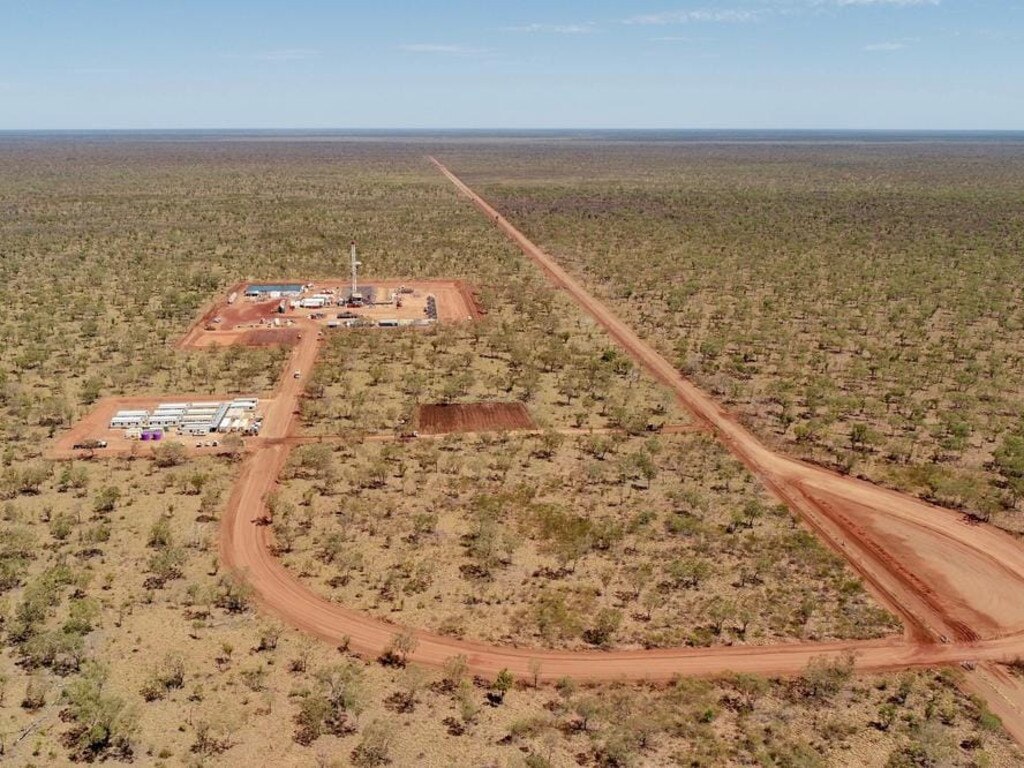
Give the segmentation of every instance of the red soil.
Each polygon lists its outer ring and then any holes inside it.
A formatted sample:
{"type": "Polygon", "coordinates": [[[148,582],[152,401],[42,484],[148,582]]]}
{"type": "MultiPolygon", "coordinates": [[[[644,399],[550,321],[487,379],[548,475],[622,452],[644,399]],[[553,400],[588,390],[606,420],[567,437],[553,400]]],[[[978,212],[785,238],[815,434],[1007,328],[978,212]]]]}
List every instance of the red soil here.
{"type": "Polygon", "coordinates": [[[535,429],[536,426],[525,406],[521,403],[486,402],[470,404],[432,404],[419,406],[417,414],[417,427],[419,431],[429,434],[437,434],[457,432],[473,432],[535,429]]]}
{"type": "Polygon", "coordinates": [[[273,328],[246,331],[238,343],[252,347],[259,347],[281,345],[291,345],[297,343],[301,333],[300,329],[292,328],[277,329],[273,328]]]}

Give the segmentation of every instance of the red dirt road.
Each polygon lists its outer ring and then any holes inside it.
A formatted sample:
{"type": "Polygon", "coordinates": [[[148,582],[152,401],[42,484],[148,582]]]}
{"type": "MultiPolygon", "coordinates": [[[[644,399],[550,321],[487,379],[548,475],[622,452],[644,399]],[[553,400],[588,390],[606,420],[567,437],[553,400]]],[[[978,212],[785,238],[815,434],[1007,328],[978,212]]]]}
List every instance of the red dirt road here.
{"type": "Polygon", "coordinates": [[[537,246],[435,159],[431,159],[441,172],[523,250],[557,286],[563,289],[619,342],[634,359],[674,392],[679,400],[695,417],[711,426],[726,446],[843,555],[847,557],[889,607],[903,617],[913,637],[922,640],[944,637],[967,642],[1024,631],[1024,602],[1016,598],[1024,584],[1024,551],[1011,537],[991,527],[969,524],[956,513],[772,452],[730,414],[680,374],[665,358],[639,337],[537,246]]]}
{"type": "MultiPolygon", "coordinates": [[[[521,678],[532,678],[534,661],[540,663],[540,680],[553,680],[566,676],[584,680],[667,680],[676,675],[711,675],[734,672],[782,675],[800,673],[813,657],[855,651],[859,670],[883,670],[952,664],[967,660],[1006,661],[1024,654],[1024,549],[1011,537],[986,525],[970,525],[953,512],[771,452],[715,402],[685,379],[662,357],[528,239],[434,158],[435,165],[481,210],[644,367],[675,393],[679,400],[782,499],[860,572],[878,597],[905,620],[909,637],[866,642],[781,644],[776,646],[630,651],[563,652],[494,647],[413,630],[419,644],[409,658],[414,662],[437,666],[453,655],[466,654],[472,673],[492,676],[505,667],[521,678]]],[[[315,595],[270,553],[270,528],[255,523],[264,513],[264,501],[287,457],[302,380],[291,379],[291,370],[310,371],[318,347],[311,333],[295,348],[264,426],[265,447],[247,458],[222,522],[221,556],[225,566],[245,574],[261,607],[293,626],[333,643],[347,642],[352,651],[371,658],[381,653],[402,628],[374,619],[315,595]]],[[[1023,737],[1024,685],[1010,685],[1000,668],[985,663],[969,676],[972,689],[988,696],[996,713],[1015,720],[1009,731],[1023,737]]]]}

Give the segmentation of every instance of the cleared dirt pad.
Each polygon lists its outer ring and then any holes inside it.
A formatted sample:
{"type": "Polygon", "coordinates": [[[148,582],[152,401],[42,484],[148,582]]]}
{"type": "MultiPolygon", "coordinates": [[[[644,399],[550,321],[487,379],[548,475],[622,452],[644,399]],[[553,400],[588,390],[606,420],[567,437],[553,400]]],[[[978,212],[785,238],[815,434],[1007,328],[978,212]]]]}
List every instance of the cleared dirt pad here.
{"type": "Polygon", "coordinates": [[[246,346],[257,347],[280,345],[291,345],[297,343],[300,333],[299,329],[287,328],[289,329],[268,329],[252,330],[245,333],[240,342],[246,346]]]}
{"type": "Polygon", "coordinates": [[[469,404],[432,404],[419,406],[417,413],[417,430],[427,434],[440,434],[456,432],[470,432],[535,429],[536,426],[525,406],[521,403],[510,403],[493,402],[469,404]]]}
{"type": "MultiPolygon", "coordinates": [[[[127,438],[125,430],[109,429],[109,421],[118,410],[131,409],[153,410],[159,403],[179,402],[229,401],[242,395],[200,393],[174,393],[161,396],[106,397],[99,400],[88,414],[50,444],[44,453],[48,458],[60,460],[94,457],[100,458],[137,455],[144,456],[151,454],[155,447],[170,442],[182,443],[192,454],[217,453],[217,447],[195,448],[196,441],[212,442],[223,438],[223,434],[212,434],[206,439],[166,432],[163,440],[156,442],[144,442],[127,438]],[[108,444],[106,448],[91,450],[75,449],[74,445],[89,440],[104,440],[108,444]]],[[[267,398],[261,398],[258,414],[264,415],[269,406],[267,398]]]]}

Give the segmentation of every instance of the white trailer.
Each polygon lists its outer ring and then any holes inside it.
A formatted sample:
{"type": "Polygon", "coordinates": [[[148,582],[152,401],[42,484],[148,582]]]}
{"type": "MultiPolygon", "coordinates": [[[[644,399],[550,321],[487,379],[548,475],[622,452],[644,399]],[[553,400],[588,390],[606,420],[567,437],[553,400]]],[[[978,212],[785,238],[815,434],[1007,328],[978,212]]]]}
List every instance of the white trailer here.
{"type": "Polygon", "coordinates": [[[148,422],[148,427],[166,427],[175,426],[181,423],[182,416],[164,416],[154,414],[156,415],[151,416],[148,422]]]}
{"type": "Polygon", "coordinates": [[[145,426],[148,420],[148,416],[119,416],[112,417],[109,425],[110,429],[127,429],[145,426]]]}

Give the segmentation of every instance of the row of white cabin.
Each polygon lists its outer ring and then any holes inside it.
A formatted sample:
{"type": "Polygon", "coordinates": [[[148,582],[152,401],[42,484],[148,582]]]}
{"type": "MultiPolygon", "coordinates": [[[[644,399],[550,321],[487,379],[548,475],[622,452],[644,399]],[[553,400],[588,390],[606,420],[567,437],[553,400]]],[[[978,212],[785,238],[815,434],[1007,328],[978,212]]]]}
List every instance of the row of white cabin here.
{"type": "Polygon", "coordinates": [[[307,308],[318,309],[326,307],[333,303],[334,297],[323,294],[318,294],[306,297],[298,301],[294,300],[290,302],[292,308],[307,308]]]}
{"type": "Polygon", "coordinates": [[[228,402],[160,403],[152,412],[145,410],[119,410],[110,421],[110,429],[136,429],[140,428],[161,429],[175,428],[182,434],[197,436],[217,431],[253,431],[253,425],[258,432],[258,421],[252,418],[259,401],[254,398],[241,398],[228,402]]]}

